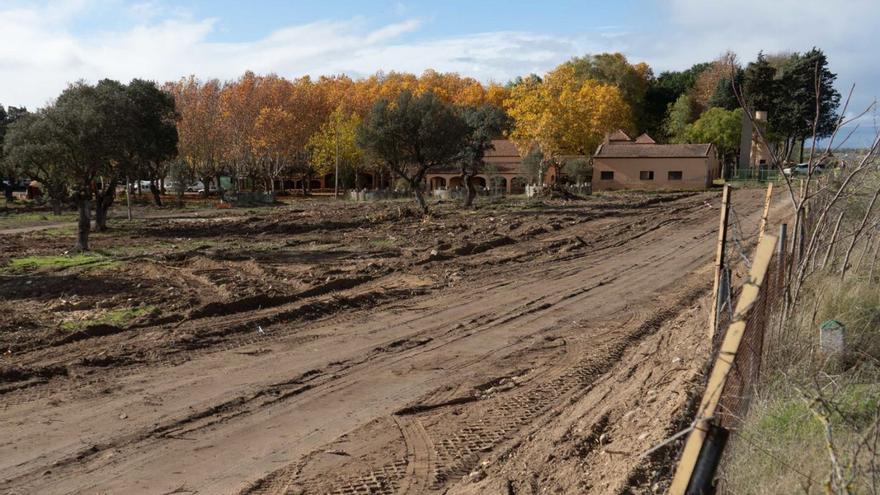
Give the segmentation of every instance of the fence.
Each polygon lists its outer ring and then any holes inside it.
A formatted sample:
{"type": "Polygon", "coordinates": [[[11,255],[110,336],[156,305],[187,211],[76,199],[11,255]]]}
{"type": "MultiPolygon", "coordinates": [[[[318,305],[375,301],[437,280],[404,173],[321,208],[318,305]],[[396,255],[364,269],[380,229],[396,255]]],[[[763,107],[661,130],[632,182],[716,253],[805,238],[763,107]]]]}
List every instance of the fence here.
{"type": "Polygon", "coordinates": [[[770,182],[774,182],[783,180],[783,177],[779,170],[771,168],[756,169],[752,168],[748,168],[744,169],[735,169],[729,171],[727,181],[747,181],[770,182]]]}
{"type": "Polygon", "coordinates": [[[711,493],[712,482],[730,431],[735,430],[746,413],[751,399],[758,385],[765,348],[765,341],[771,314],[781,300],[784,289],[784,272],[787,261],[784,228],[780,239],[765,233],[772,189],[768,189],[760,230],[757,234],[757,247],[751,260],[747,254],[748,239],[743,234],[734,209],[729,206],[729,186],[725,186],[719,233],[719,247],[717,251],[713,310],[710,316],[710,337],[713,343],[714,364],[669,491],[673,494],[692,494],[711,493]],[[746,269],[747,273],[742,288],[736,291],[731,287],[732,272],[746,269]],[[735,309],[731,302],[737,295],[738,299],[735,309]]]}
{"type": "Polygon", "coordinates": [[[528,198],[542,195],[549,191],[562,192],[577,196],[588,196],[592,194],[592,183],[580,183],[578,184],[565,184],[543,185],[525,185],[525,193],[528,198]]]}

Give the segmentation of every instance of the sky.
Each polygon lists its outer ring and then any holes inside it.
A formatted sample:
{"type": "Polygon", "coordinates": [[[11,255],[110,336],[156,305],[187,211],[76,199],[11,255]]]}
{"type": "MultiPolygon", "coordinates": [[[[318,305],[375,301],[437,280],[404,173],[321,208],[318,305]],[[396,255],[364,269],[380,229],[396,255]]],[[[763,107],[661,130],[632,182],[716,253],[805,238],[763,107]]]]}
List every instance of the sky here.
{"type": "MultiPolygon", "coordinates": [[[[880,40],[880,0],[604,0],[600,1],[390,0],[289,1],[163,0],[130,1],[120,0],[0,0],[0,104],[36,108],[49,103],[68,83],[81,79],[93,82],[106,77],[126,81],[136,77],[164,82],[193,74],[200,78],[234,79],[246,70],[292,77],[345,73],[354,77],[392,70],[420,73],[429,67],[502,83],[522,74],[542,74],[573,56],[605,52],[623,52],[632,63],[646,61],[657,74],[665,70],[682,70],[733,49],[744,63],[754,59],[758,52],[805,51],[815,46],[825,50],[843,95],[856,83],[848,114],[860,113],[880,95],[880,64],[876,63],[880,40]]],[[[873,111],[857,122],[861,126],[854,139],[861,145],[880,124],[880,117],[873,111]]]]}

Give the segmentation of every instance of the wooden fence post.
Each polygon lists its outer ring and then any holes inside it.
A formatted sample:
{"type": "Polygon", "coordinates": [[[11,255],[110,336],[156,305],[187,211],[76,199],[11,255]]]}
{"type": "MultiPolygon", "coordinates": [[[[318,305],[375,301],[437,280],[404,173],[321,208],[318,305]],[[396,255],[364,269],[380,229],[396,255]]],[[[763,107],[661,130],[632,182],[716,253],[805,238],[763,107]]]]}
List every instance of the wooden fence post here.
{"type": "Polygon", "coordinates": [[[748,279],[744,284],[733,317],[733,321],[725,334],[694,421],[694,425],[686,443],[668,494],[676,495],[690,494],[689,485],[712,422],[715,417],[720,399],[739,349],[751,310],[758,297],[761,286],[765,279],[777,240],[776,236],[766,235],[757,249],[748,279]]]}
{"type": "Polygon", "coordinates": [[[718,244],[717,242],[715,265],[712,298],[711,302],[708,335],[710,342],[714,339],[717,327],[718,319],[718,305],[719,289],[721,281],[721,273],[724,267],[725,259],[724,259],[730,201],[730,186],[725,184],[723,189],[722,202],[719,225],[718,244]]]}
{"type": "Polygon", "coordinates": [[[773,186],[772,182],[768,184],[766,193],[763,211],[760,223],[759,231],[758,240],[757,244],[759,244],[763,238],[768,221],[769,211],[771,203],[772,198],[773,186]]]}

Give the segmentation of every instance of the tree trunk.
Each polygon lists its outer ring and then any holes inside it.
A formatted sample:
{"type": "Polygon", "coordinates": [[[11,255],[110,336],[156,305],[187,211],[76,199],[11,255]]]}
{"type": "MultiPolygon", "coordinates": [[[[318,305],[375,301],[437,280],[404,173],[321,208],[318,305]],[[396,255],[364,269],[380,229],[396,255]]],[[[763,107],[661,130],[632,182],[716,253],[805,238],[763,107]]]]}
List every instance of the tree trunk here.
{"type": "Polygon", "coordinates": [[[429,215],[429,209],[422,192],[419,187],[414,187],[414,193],[421,209],[424,215],[429,215]]]}
{"type": "Polygon", "coordinates": [[[214,177],[206,176],[202,178],[202,182],[204,189],[203,194],[206,199],[209,195],[209,191],[211,182],[213,178],[214,177]]]}
{"type": "Polygon", "coordinates": [[[48,185],[48,181],[45,182],[52,209],[53,215],[58,216],[62,214],[63,201],[65,198],[66,192],[63,186],[52,186],[48,185]]]}
{"type": "Polygon", "coordinates": [[[75,251],[81,252],[89,250],[89,235],[91,226],[90,209],[91,207],[89,199],[84,193],[77,193],[78,220],[77,241],[75,248],[75,251]]]}
{"type": "Polygon", "coordinates": [[[115,198],[116,180],[114,179],[96,194],[96,219],[95,226],[97,231],[102,232],[107,230],[107,214],[115,198]]]}
{"type": "Polygon", "coordinates": [[[155,205],[160,207],[162,206],[161,197],[161,191],[159,187],[157,187],[155,179],[150,182],[150,190],[153,196],[155,205]]]}
{"type": "Polygon", "coordinates": [[[409,184],[412,190],[415,195],[421,209],[424,215],[429,215],[429,208],[425,200],[421,186],[421,182],[420,177],[418,177],[411,179],[404,177],[409,184]]]}
{"type": "Polygon", "coordinates": [[[474,199],[476,195],[476,190],[472,182],[472,180],[475,175],[469,174],[462,172],[461,175],[463,185],[464,185],[466,194],[464,200],[463,207],[468,208],[472,206],[474,199]]]}
{"type": "Polygon", "coordinates": [[[222,202],[223,198],[223,195],[224,191],[222,187],[222,183],[220,175],[216,177],[218,195],[220,198],[222,202]]]}

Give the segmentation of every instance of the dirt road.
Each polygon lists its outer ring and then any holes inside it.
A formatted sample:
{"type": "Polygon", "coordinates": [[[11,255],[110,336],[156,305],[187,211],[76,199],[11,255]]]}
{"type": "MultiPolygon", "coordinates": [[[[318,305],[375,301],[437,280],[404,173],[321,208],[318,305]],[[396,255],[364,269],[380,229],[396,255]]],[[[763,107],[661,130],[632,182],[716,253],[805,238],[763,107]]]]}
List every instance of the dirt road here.
{"type": "MultiPolygon", "coordinates": [[[[426,493],[445,490],[463,493],[533,493],[550,488],[559,493],[614,493],[628,488],[649,491],[665,472],[637,456],[680,425],[703,367],[705,310],[701,307],[711,279],[709,270],[717,226],[718,196],[710,193],[652,198],[635,208],[622,205],[604,212],[548,225],[527,235],[467,244],[465,249],[435,250],[406,264],[410,268],[343,280],[295,297],[264,298],[201,308],[179,321],[160,321],[135,330],[115,329],[20,348],[6,358],[0,387],[0,491],[7,493],[426,493]]],[[[745,232],[757,223],[761,191],[740,191],[737,204],[745,232]]]]}

